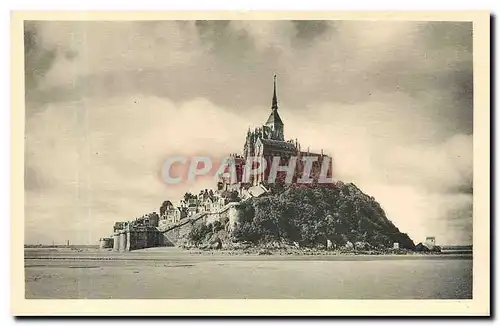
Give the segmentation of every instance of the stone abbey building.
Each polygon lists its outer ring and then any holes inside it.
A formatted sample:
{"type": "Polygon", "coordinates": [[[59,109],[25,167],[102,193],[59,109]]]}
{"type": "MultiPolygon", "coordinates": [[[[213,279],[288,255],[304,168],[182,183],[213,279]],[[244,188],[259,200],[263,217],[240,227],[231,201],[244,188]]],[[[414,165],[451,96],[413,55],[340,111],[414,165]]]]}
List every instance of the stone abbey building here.
{"type": "MultiPolygon", "coordinates": [[[[271,112],[265,124],[253,130],[248,129],[242,155],[233,154],[231,158],[234,162],[236,166],[236,173],[237,179],[236,183],[241,184],[247,182],[254,186],[267,183],[273,159],[276,157],[280,158],[280,166],[288,166],[292,157],[296,157],[296,164],[295,173],[292,179],[293,184],[304,174],[305,157],[314,158],[310,176],[313,180],[313,183],[317,183],[321,173],[328,178],[332,178],[332,160],[330,156],[324,154],[322,149],[320,153],[309,152],[309,149],[303,151],[298,140],[285,140],[284,128],[284,124],[278,112],[278,101],[276,89],[276,76],[275,74],[273,85],[273,95],[272,99],[271,112]],[[249,157],[266,160],[266,169],[261,173],[246,179],[243,174],[249,157]]],[[[283,182],[286,176],[286,172],[279,172],[275,182],[283,182]]],[[[229,178],[223,178],[223,183],[235,183],[230,181],[229,178]]]]}

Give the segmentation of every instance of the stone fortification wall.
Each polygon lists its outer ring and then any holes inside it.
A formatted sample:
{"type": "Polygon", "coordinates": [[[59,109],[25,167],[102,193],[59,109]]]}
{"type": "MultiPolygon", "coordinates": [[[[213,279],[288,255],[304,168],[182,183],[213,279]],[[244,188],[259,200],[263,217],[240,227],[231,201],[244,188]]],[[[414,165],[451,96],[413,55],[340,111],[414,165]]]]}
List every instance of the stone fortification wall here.
{"type": "Polygon", "coordinates": [[[118,251],[123,252],[121,251],[126,251],[127,243],[127,237],[126,232],[120,232],[119,235],[119,240],[118,251]]]}
{"type": "Polygon", "coordinates": [[[99,248],[102,249],[106,249],[113,248],[114,242],[113,238],[101,238],[99,244],[99,248]]]}
{"type": "Polygon", "coordinates": [[[125,230],[115,233],[113,241],[113,251],[125,252],[133,250],[148,248],[153,247],[164,246],[163,238],[163,234],[156,228],[152,227],[143,227],[129,230],[125,230]]]}
{"type": "Polygon", "coordinates": [[[163,231],[163,243],[168,246],[179,246],[183,244],[186,240],[189,233],[195,224],[206,223],[205,220],[207,216],[206,212],[195,214],[192,218],[181,220],[181,222],[175,225],[170,227],[163,231]]]}
{"type": "Polygon", "coordinates": [[[212,212],[207,212],[204,222],[207,224],[212,223],[216,221],[227,221],[227,230],[231,232],[239,222],[240,218],[239,202],[231,202],[219,210],[212,212]]]}
{"type": "Polygon", "coordinates": [[[142,229],[131,230],[129,233],[129,250],[134,250],[147,248],[154,247],[164,246],[162,233],[157,230],[159,229],[153,228],[140,228],[142,229]]]}
{"type": "Polygon", "coordinates": [[[219,210],[211,212],[204,212],[197,214],[190,219],[183,220],[178,224],[171,227],[163,231],[164,239],[164,243],[168,243],[168,245],[179,246],[186,244],[188,235],[194,225],[202,223],[207,224],[218,221],[226,225],[226,230],[230,233],[239,222],[241,217],[241,211],[237,202],[233,202],[228,204],[219,210]]]}
{"type": "Polygon", "coordinates": [[[230,232],[234,229],[234,226],[238,224],[241,214],[239,207],[239,203],[233,202],[216,211],[210,212],[202,212],[197,214],[190,218],[181,220],[178,224],[166,228],[143,227],[133,228],[129,230],[122,230],[115,233],[113,237],[113,250],[122,252],[153,247],[166,246],[179,246],[186,243],[187,237],[193,226],[202,223],[207,224],[219,221],[226,225],[226,230],[230,232]]]}
{"type": "Polygon", "coordinates": [[[115,233],[113,236],[113,251],[118,251],[119,249],[119,234],[115,233]]]}

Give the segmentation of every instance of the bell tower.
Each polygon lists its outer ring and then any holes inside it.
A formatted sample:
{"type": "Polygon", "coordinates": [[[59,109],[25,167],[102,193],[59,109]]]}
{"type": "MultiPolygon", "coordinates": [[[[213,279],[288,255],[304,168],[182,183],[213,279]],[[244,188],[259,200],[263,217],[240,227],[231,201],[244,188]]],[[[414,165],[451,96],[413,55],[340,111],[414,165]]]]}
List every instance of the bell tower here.
{"type": "Polygon", "coordinates": [[[278,105],[276,89],[276,80],[277,76],[274,74],[273,87],[273,95],[272,102],[271,113],[265,125],[265,126],[269,127],[272,131],[272,139],[277,140],[284,141],[284,125],[278,113],[278,105]]]}

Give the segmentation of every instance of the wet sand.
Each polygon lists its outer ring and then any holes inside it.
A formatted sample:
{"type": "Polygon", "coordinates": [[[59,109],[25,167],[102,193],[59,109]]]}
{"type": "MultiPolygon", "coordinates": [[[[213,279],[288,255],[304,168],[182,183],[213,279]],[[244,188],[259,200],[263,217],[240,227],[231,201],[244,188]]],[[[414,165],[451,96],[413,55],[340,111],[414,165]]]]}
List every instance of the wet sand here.
{"type": "Polygon", "coordinates": [[[322,256],[314,255],[300,256],[278,255],[263,256],[253,255],[232,255],[214,252],[191,252],[173,248],[153,248],[147,250],[125,253],[101,252],[94,250],[79,251],[60,249],[25,249],[25,294],[27,299],[61,299],[65,298],[114,299],[220,299],[241,298],[264,299],[293,298],[310,299],[472,299],[472,256],[428,256],[422,255],[388,256],[322,256]]]}

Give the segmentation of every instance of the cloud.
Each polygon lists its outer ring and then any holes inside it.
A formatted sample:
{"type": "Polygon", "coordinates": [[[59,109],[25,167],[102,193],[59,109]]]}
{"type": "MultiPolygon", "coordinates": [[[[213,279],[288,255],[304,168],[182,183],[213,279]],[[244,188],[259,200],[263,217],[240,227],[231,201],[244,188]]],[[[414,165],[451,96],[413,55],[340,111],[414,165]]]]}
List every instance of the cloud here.
{"type": "MultiPolygon", "coordinates": [[[[196,97],[204,97],[218,105],[240,110],[269,101],[268,88],[273,73],[278,73],[280,92],[287,95],[289,110],[302,110],[313,101],[352,104],[367,101],[376,94],[411,95],[420,106],[418,110],[438,120],[443,138],[458,132],[471,133],[472,127],[472,78],[471,27],[470,23],[414,22],[292,22],[274,21],[168,22],[40,22],[33,28],[40,37],[39,52],[56,50],[56,59],[41,85],[29,95],[38,103],[124,95],[132,93],[147,94],[183,102],[196,97]],[[304,43],[302,35],[305,31],[315,36],[304,43]],[[68,58],[65,54],[69,51],[74,54],[68,58]]],[[[34,104],[28,112],[39,108],[34,104]]]]}
{"type": "MultiPolygon", "coordinates": [[[[192,185],[168,186],[163,183],[160,171],[164,157],[183,154],[189,156],[209,154],[216,158],[241,150],[246,128],[250,123],[254,125],[264,121],[267,115],[267,107],[254,108],[254,114],[242,118],[226,108],[220,108],[203,99],[195,99],[177,106],[173,102],[158,98],[112,98],[106,102],[96,101],[49,106],[28,127],[29,132],[26,142],[29,169],[50,176],[54,186],[50,188],[40,187],[38,179],[32,180],[38,187],[27,183],[27,232],[32,238],[31,227],[38,232],[41,224],[49,230],[58,228],[58,223],[65,223],[65,234],[73,239],[88,242],[107,234],[113,221],[133,218],[158,208],[164,199],[178,199],[184,192],[214,186],[209,182],[192,185]],[[66,128],[51,128],[57,124],[66,128]]],[[[298,137],[304,146],[312,145],[311,150],[325,149],[326,153],[333,153],[339,179],[354,182],[382,203],[390,219],[416,239],[422,239],[430,230],[441,239],[468,241],[467,235],[458,230],[450,231],[446,222],[452,210],[468,209],[471,196],[448,191],[453,187],[470,181],[471,139],[466,136],[457,136],[443,143],[423,149],[420,145],[403,149],[392,146],[391,137],[387,137],[388,142],[374,142],[375,133],[363,129],[363,114],[357,113],[357,125],[353,116],[335,120],[325,118],[331,110],[326,106],[319,106],[317,110],[320,120],[306,120],[301,114],[293,115],[282,108],[287,135],[298,137]]],[[[55,235],[49,232],[40,238],[49,241],[55,235]]],[[[395,123],[389,121],[385,127],[395,123]]]]}
{"type": "Polygon", "coordinates": [[[161,177],[161,168],[165,157],[177,155],[195,156],[203,153],[221,157],[239,149],[244,141],[245,120],[202,99],[195,99],[177,106],[171,101],[153,97],[126,97],[110,99],[106,101],[88,101],[49,105],[28,121],[26,143],[27,166],[26,191],[26,208],[27,234],[31,237],[42,228],[47,230],[47,234],[40,236],[43,241],[62,240],[63,234],[54,234],[49,230],[58,230],[59,224],[68,238],[89,243],[110,232],[110,228],[115,220],[128,220],[157,209],[166,198],[177,199],[186,191],[199,191],[200,184],[165,185],[161,177]],[[39,175],[50,177],[52,187],[46,187],[40,180],[39,175]],[[223,121],[232,121],[224,128],[219,128],[223,121]],[[198,119],[201,113],[205,119],[198,119]]]}
{"type": "Polygon", "coordinates": [[[290,138],[299,138],[303,149],[311,145],[311,151],[318,152],[322,149],[334,157],[334,170],[337,178],[344,181],[353,182],[381,203],[389,217],[403,232],[407,232],[416,241],[422,241],[426,236],[434,235],[443,243],[468,243],[472,241],[472,135],[464,134],[456,134],[442,141],[436,141],[428,135],[439,126],[434,120],[422,115],[409,104],[403,105],[409,110],[402,110],[398,107],[406,100],[394,98],[393,101],[382,102],[378,99],[360,104],[338,106],[333,109],[332,104],[312,104],[314,108],[303,112],[282,112],[282,117],[285,122],[285,131],[290,138]],[[451,223],[451,219],[458,219],[460,223],[451,223]]]}
{"type": "Polygon", "coordinates": [[[247,127],[264,123],[269,111],[273,73],[278,73],[278,97],[287,138],[299,138],[303,146],[316,151],[323,149],[334,156],[337,175],[344,180],[354,182],[379,201],[395,224],[417,241],[428,235],[435,235],[441,243],[472,242],[472,24],[447,22],[263,21],[157,21],[151,22],[28,22],[25,30],[27,91],[25,188],[26,192],[26,242],[55,240],[90,243],[109,232],[113,221],[133,218],[157,209],[163,200],[176,198],[186,191],[209,187],[209,180],[203,180],[202,184],[168,187],[161,181],[161,165],[166,156],[208,154],[218,157],[241,151],[247,127]]]}
{"type": "Polygon", "coordinates": [[[54,48],[50,47],[44,47],[42,37],[34,25],[26,22],[24,33],[24,49],[25,47],[24,58],[25,66],[30,68],[25,71],[25,79],[26,87],[28,90],[37,84],[38,80],[44,77],[45,73],[50,70],[55,60],[56,52],[54,48]]]}

